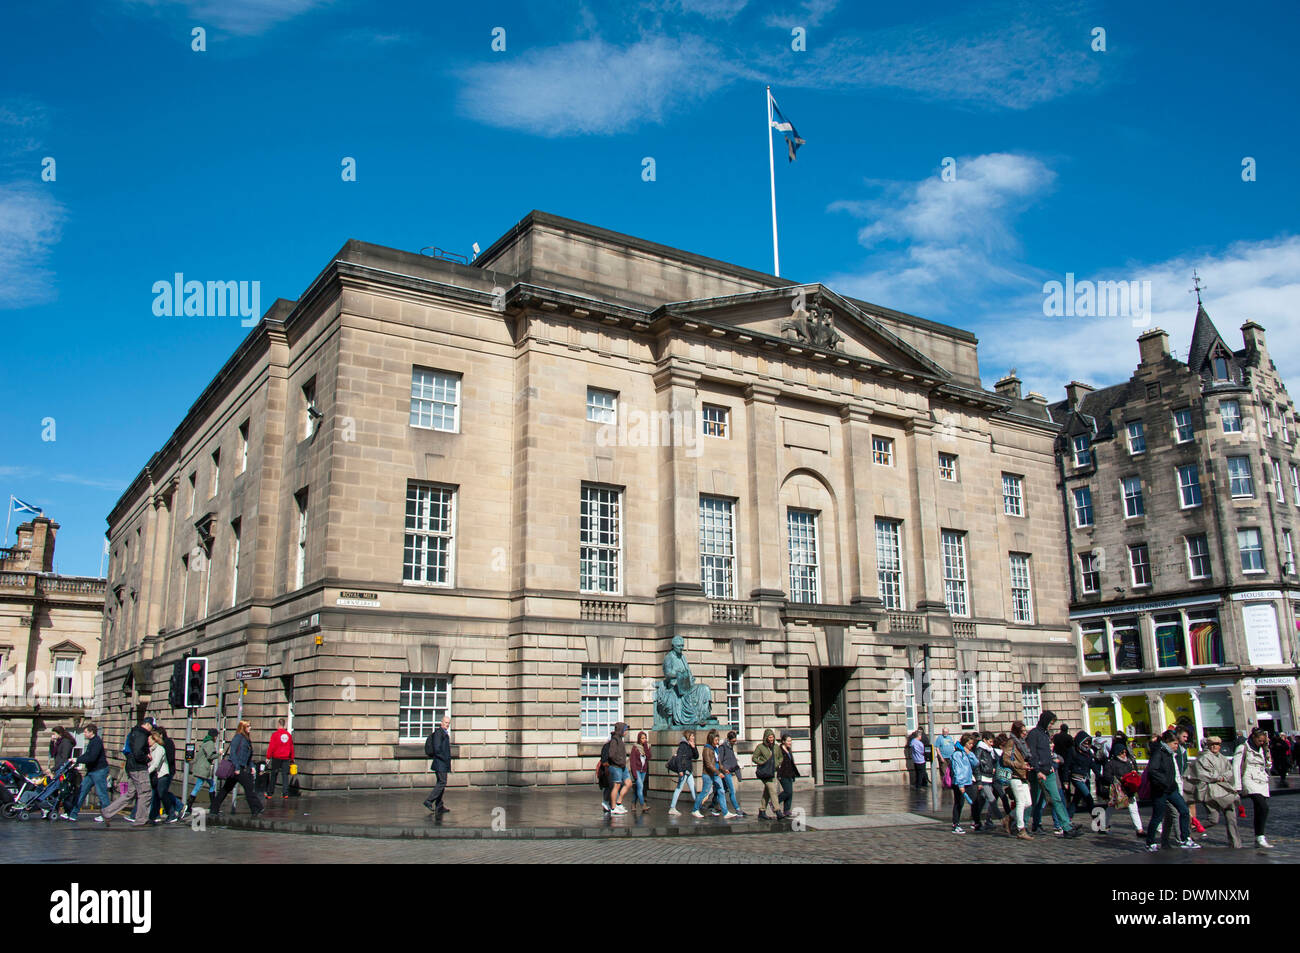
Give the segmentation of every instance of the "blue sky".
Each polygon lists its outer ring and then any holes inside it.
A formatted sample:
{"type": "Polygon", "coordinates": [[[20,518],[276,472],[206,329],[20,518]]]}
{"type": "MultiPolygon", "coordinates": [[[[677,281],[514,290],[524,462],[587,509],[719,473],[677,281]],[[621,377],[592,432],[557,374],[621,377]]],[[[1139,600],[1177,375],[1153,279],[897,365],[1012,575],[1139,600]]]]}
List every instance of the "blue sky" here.
{"type": "Polygon", "coordinates": [[[51,1],[10,7],[0,45],[0,312],[7,334],[4,410],[0,411],[0,491],[39,504],[61,525],[58,571],[95,574],[108,511],[246,333],[237,317],[155,317],[152,284],[180,272],[195,279],[259,281],[264,309],[276,297],[296,297],[348,237],[409,249],[485,246],[534,207],[767,271],[772,269],[763,87],[767,82],[807,143],[792,166],[776,155],[783,274],[976,331],[986,386],[1011,367],[1054,401],[1072,377],[1104,385],[1127,376],[1137,361],[1131,317],[1045,317],[1043,283],[1055,279],[1152,281],[1151,317],[1185,353],[1192,322],[1191,269],[1202,274],[1207,308],[1231,343],[1247,318],[1262,322],[1283,375],[1300,371],[1300,187],[1294,49],[1300,17],[1295,4],[1123,3],[886,5],[816,0],[783,4],[720,0],[603,4],[481,3],[455,6],[344,0],[111,0],[90,4],[51,1]],[[342,158],[356,158],[357,181],[341,180],[342,158]],[[1243,158],[1255,159],[1256,181],[1242,181],[1243,158]],[[206,30],[206,51],[192,50],[194,27],[206,30]],[[806,50],[792,50],[792,28],[806,31],[806,50]],[[643,158],[654,157],[656,179],[642,181],[643,158]],[[43,158],[55,159],[55,181],[42,181],[43,158]],[[955,160],[956,181],[941,178],[944,157],[955,160]],[[505,51],[491,49],[495,27],[505,29],[505,51]],[[1093,50],[1095,28],[1105,29],[1105,51],[1093,50]]]}

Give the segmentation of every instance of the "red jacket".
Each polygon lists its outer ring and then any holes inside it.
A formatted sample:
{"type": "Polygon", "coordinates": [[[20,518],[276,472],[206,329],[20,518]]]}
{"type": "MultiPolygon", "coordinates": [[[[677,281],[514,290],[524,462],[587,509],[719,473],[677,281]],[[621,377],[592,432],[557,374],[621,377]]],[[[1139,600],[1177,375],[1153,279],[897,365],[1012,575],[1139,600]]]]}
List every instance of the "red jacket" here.
{"type": "Polygon", "coordinates": [[[271,735],[267,751],[268,758],[283,760],[294,760],[294,749],[292,735],[287,729],[277,728],[271,735]]]}

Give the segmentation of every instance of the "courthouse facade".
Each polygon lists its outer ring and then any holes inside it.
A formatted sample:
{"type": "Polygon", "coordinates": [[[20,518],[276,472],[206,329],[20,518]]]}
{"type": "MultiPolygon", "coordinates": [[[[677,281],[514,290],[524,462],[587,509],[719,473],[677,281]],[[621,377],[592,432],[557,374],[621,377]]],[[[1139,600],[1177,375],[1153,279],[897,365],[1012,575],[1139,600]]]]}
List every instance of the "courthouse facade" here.
{"type": "Polygon", "coordinates": [[[656,686],[673,636],[681,636],[694,678],[709,686],[719,722],[737,729],[747,752],[767,728],[792,731],[805,772],[826,783],[900,782],[905,735],[926,717],[915,668],[929,654],[936,726],[998,729],[1041,708],[1078,711],[1078,675],[1065,601],[1068,565],[1053,446],[1059,430],[1041,396],[1022,396],[1014,377],[982,389],[972,334],[770,275],[534,211],[469,265],[349,241],[297,300],[275,302],[109,514],[110,584],[140,595],[105,624],[103,657],[112,732],[147,708],[175,727],[183,720],[163,707],[171,661],[191,653],[209,657],[214,689],[199,729],[250,717],[259,750],[275,717],[292,718],[305,788],[421,786],[429,779],[421,741],[444,712],[452,715],[456,782],[478,784],[584,783],[613,721],[651,730],[656,686]]]}
{"type": "Polygon", "coordinates": [[[1098,391],[1077,381],[1067,386],[1067,400],[1051,407],[1063,430],[1058,447],[1071,544],[1071,618],[1076,629],[1086,718],[1094,735],[1119,729],[1136,738],[1144,757],[1148,735],[1175,723],[1189,726],[1194,747],[1210,733],[1230,742],[1251,724],[1288,732],[1296,731],[1297,620],[1300,616],[1300,580],[1296,573],[1295,539],[1300,527],[1300,464],[1295,407],[1267,351],[1264,329],[1251,321],[1242,326],[1243,348],[1231,349],[1202,307],[1198,307],[1186,363],[1171,356],[1167,333],[1155,328],[1139,337],[1139,364],[1130,380],[1098,391]]]}

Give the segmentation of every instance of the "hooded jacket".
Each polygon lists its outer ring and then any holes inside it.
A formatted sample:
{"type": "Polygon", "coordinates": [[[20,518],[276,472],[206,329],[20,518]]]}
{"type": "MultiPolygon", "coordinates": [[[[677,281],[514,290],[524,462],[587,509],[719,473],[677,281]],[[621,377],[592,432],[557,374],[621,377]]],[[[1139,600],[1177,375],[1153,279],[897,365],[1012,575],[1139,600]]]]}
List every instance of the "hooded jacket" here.
{"type": "Polygon", "coordinates": [[[1163,742],[1159,742],[1154,746],[1148,766],[1148,774],[1152,795],[1158,796],[1177,789],[1178,773],[1173,751],[1163,742]]]}
{"type": "Polygon", "coordinates": [[[197,745],[192,772],[197,779],[210,780],[212,775],[212,764],[216,754],[216,738],[210,735],[197,745]]]}
{"type": "Polygon", "coordinates": [[[1258,794],[1266,797],[1270,796],[1269,779],[1269,752],[1267,743],[1257,750],[1248,740],[1238,747],[1234,755],[1234,784],[1237,790],[1246,795],[1258,794]]]}
{"type": "Polygon", "coordinates": [[[150,761],[149,739],[150,731],[141,725],[136,725],[129,734],[127,744],[128,752],[125,756],[125,763],[128,771],[149,771],[150,761]]]}
{"type": "Polygon", "coordinates": [[[268,742],[267,755],[269,759],[294,761],[294,747],[292,733],[285,728],[278,727],[272,732],[268,742]]]}
{"type": "Polygon", "coordinates": [[[978,764],[977,758],[973,752],[966,750],[964,746],[959,745],[954,748],[950,761],[952,776],[952,783],[954,788],[967,786],[973,783],[973,776],[978,764]]]}
{"type": "Polygon", "coordinates": [[[610,739],[608,743],[608,764],[625,769],[627,765],[627,754],[626,745],[623,736],[627,729],[627,724],[620,722],[615,725],[610,739]]]}
{"type": "Polygon", "coordinates": [[[1025,740],[1029,750],[1029,761],[1032,770],[1047,775],[1055,770],[1055,763],[1053,757],[1052,741],[1048,734],[1049,726],[1056,717],[1053,711],[1045,711],[1040,714],[1036,727],[1028,732],[1025,740]]]}
{"type": "Polygon", "coordinates": [[[1071,779],[1080,778],[1086,781],[1091,775],[1095,762],[1092,744],[1093,740],[1086,732],[1082,730],[1075,735],[1067,762],[1071,779]]]}

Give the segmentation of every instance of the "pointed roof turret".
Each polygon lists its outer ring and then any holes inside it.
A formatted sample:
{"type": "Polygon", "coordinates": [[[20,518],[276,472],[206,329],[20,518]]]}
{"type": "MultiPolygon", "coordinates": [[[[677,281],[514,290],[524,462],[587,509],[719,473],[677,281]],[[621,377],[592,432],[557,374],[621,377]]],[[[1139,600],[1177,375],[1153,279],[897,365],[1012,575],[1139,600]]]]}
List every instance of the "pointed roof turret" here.
{"type": "Polygon", "coordinates": [[[1232,349],[1227,347],[1203,306],[1198,299],[1198,307],[1187,361],[1189,368],[1196,372],[1202,371],[1217,343],[1222,347],[1226,357],[1231,357],[1232,349]]]}

